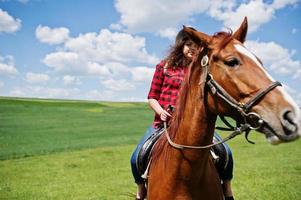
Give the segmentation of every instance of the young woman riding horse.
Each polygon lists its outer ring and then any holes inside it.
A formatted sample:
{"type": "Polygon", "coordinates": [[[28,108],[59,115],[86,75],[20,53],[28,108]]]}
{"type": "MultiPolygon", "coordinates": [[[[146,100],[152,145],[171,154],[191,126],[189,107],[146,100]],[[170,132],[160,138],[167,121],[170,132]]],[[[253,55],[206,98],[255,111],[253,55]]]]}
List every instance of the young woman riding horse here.
{"type": "Polygon", "coordinates": [[[287,142],[295,140],[301,136],[301,115],[299,107],[283,89],[280,83],[275,81],[269,76],[256,56],[248,51],[243,45],[247,32],[247,20],[246,17],[239,29],[232,34],[221,32],[211,36],[194,30],[190,28],[183,29],[198,44],[202,43],[204,48],[196,60],[192,64],[182,85],[177,105],[168,129],[165,133],[165,137],[160,137],[154,148],[151,164],[149,168],[147,199],[152,200],[186,199],[193,200],[220,200],[224,199],[220,180],[210,156],[210,150],[184,147],[184,145],[188,146],[201,147],[211,144],[217,115],[229,116],[236,120],[238,124],[236,132],[248,131],[254,129],[265,134],[266,138],[273,144],[281,142],[287,142]]]}
{"type": "MultiPolygon", "coordinates": [[[[168,57],[156,66],[156,67],[148,97],[149,104],[155,113],[155,118],[152,126],[148,129],[132,155],[131,160],[132,171],[136,182],[138,186],[138,189],[136,197],[138,199],[144,199],[146,194],[145,181],[140,176],[137,170],[137,155],[145,141],[154,134],[159,134],[163,127],[163,122],[168,121],[171,117],[171,113],[167,111],[169,106],[176,106],[177,99],[181,84],[183,82],[184,78],[188,71],[188,66],[197,56],[200,49],[189,37],[182,29],[177,35],[175,43],[168,57]]],[[[226,199],[233,199],[232,195],[231,184],[233,169],[233,162],[230,149],[226,146],[228,154],[229,160],[226,168],[222,171],[220,175],[223,182],[226,199]]]]}

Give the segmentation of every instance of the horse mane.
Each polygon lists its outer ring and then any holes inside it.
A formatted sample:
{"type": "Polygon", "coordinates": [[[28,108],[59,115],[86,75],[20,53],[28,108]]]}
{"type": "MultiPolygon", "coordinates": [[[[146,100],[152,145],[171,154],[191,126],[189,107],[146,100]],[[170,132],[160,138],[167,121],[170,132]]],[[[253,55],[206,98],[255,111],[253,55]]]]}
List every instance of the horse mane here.
{"type": "MultiPolygon", "coordinates": [[[[187,98],[189,94],[189,90],[191,83],[191,78],[194,73],[194,71],[199,70],[201,69],[195,65],[200,65],[200,60],[206,53],[207,55],[207,48],[209,47],[205,47],[196,60],[192,61],[188,67],[188,71],[182,83],[176,105],[175,110],[169,123],[168,131],[169,135],[172,140],[174,139],[183,118],[186,104],[187,98]]],[[[218,45],[218,47],[219,51],[223,49],[232,39],[232,32],[231,30],[228,32],[218,32],[213,35],[213,38],[217,38],[221,41],[218,45]]],[[[168,144],[167,139],[165,136],[159,138],[152,151],[152,159],[156,161],[157,158],[163,150],[164,146],[168,144]]],[[[200,81],[205,82],[205,79],[200,81]]],[[[202,87],[202,90],[204,90],[204,87],[202,87]]],[[[200,92],[203,93],[203,91],[200,92]]],[[[167,157],[164,158],[167,159],[167,157]]]]}
{"type": "MultiPolygon", "coordinates": [[[[185,112],[186,101],[189,94],[189,92],[191,76],[193,74],[193,70],[196,69],[195,64],[195,62],[191,62],[189,66],[188,67],[188,71],[182,83],[181,88],[179,92],[179,94],[176,105],[175,110],[169,123],[168,131],[169,135],[172,140],[174,139],[177,131],[183,118],[184,110],[185,112]]],[[[162,151],[164,146],[168,144],[167,139],[166,137],[160,137],[152,151],[152,159],[157,160],[155,159],[159,156],[162,151]]]]}

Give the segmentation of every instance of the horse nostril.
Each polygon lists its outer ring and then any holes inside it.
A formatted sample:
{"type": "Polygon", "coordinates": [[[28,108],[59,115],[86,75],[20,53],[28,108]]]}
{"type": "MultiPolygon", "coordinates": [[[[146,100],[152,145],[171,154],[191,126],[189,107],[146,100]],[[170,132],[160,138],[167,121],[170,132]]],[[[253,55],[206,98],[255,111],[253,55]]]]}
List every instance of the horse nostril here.
{"type": "Polygon", "coordinates": [[[286,111],[283,115],[282,124],[286,135],[290,135],[296,132],[297,130],[297,126],[295,122],[294,121],[294,116],[293,112],[289,111],[286,111]]]}

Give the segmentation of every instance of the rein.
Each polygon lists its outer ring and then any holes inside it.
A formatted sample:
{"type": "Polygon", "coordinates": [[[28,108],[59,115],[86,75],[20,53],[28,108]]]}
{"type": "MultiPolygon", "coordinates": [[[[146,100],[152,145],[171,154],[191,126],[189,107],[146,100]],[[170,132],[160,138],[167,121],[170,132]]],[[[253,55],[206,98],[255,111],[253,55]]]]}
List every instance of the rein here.
{"type": "Polygon", "coordinates": [[[229,135],[225,138],[218,142],[213,144],[202,146],[194,146],[178,144],[173,142],[170,137],[167,130],[167,124],[168,123],[164,122],[164,127],[166,135],[168,141],[171,146],[177,149],[205,149],[210,148],[217,145],[225,142],[233,138],[238,135],[242,134],[242,133],[250,128],[250,125],[248,124],[244,124],[243,126],[239,127],[237,127],[235,131],[234,131],[229,135]]]}
{"type": "MultiPolygon", "coordinates": [[[[164,126],[167,139],[170,145],[178,149],[206,149],[225,142],[245,132],[245,137],[247,141],[253,144],[255,143],[248,139],[248,135],[251,130],[256,130],[260,129],[264,121],[261,116],[257,113],[248,111],[255,105],[268,93],[278,86],[282,86],[280,82],[276,81],[267,87],[260,90],[246,103],[242,103],[237,101],[220,85],[215,81],[213,77],[209,72],[208,67],[209,69],[209,59],[207,55],[204,55],[201,61],[201,65],[204,69],[205,81],[206,86],[208,86],[212,94],[222,99],[242,116],[244,120],[244,123],[237,127],[233,127],[223,116],[219,116],[222,120],[229,128],[224,128],[216,127],[223,130],[234,131],[227,136],[227,137],[218,142],[214,144],[207,145],[201,146],[193,146],[178,144],[173,142],[170,137],[167,130],[167,125],[164,121],[164,126]],[[256,122],[255,124],[253,123],[254,119],[256,122]]],[[[203,83],[200,81],[199,85],[203,83]]]]}

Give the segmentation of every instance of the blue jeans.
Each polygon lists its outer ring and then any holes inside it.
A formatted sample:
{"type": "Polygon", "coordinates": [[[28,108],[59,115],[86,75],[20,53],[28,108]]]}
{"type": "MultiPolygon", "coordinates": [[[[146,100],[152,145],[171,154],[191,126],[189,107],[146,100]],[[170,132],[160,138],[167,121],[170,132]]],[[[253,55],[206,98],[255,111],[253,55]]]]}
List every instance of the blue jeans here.
{"type": "Polygon", "coordinates": [[[137,167],[137,158],[138,154],[146,140],[154,134],[155,134],[158,129],[156,129],[152,126],[150,126],[145,133],[143,137],[138,144],[131,157],[131,165],[132,173],[134,177],[136,183],[139,184],[144,182],[144,179],[139,175],[137,167]]]}
{"type": "MultiPolygon", "coordinates": [[[[143,137],[138,144],[131,157],[131,161],[130,159],[131,165],[132,173],[135,181],[137,184],[144,183],[144,179],[139,175],[137,167],[137,158],[138,154],[146,140],[158,131],[159,130],[152,127],[154,126],[150,126],[145,133],[143,137]]],[[[220,178],[223,180],[231,180],[233,177],[233,162],[232,153],[229,147],[226,143],[224,143],[227,153],[229,157],[229,161],[228,164],[225,169],[221,172],[219,172],[220,178]]],[[[220,136],[215,132],[215,136],[221,140],[220,136]]]]}
{"type": "MultiPolygon", "coordinates": [[[[228,143],[223,143],[224,146],[228,155],[229,159],[229,160],[227,164],[227,165],[224,170],[220,171],[219,172],[220,179],[225,180],[232,180],[233,176],[233,162],[234,164],[233,160],[232,153],[228,145],[226,144],[228,143]]],[[[218,132],[214,132],[214,136],[220,141],[223,139],[216,133],[218,132]]]]}

